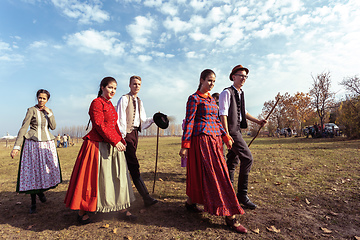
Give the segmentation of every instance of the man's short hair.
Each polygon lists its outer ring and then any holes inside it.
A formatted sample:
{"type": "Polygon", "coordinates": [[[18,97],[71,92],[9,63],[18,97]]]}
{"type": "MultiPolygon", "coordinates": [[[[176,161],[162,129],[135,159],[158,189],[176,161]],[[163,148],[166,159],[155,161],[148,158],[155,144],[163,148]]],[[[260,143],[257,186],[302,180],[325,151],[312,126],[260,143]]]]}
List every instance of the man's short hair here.
{"type": "Polygon", "coordinates": [[[137,79],[141,81],[141,77],[139,76],[131,76],[130,79],[129,84],[131,84],[132,80],[137,79]]]}

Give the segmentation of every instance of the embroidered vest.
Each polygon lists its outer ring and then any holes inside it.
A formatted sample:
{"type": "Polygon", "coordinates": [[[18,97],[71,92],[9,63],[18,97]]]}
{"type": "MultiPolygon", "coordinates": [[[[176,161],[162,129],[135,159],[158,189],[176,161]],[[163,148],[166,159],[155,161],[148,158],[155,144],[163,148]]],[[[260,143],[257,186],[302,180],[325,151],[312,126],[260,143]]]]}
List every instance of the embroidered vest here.
{"type": "Polygon", "coordinates": [[[242,128],[247,128],[247,125],[245,111],[245,107],[244,94],[242,90],[241,96],[241,100],[240,101],[238,93],[232,86],[227,88],[226,88],[230,93],[230,103],[228,115],[228,127],[230,134],[234,133],[238,131],[242,128]],[[242,117],[241,123],[240,120],[240,113],[242,117]]]}
{"type": "MultiPolygon", "coordinates": [[[[139,118],[140,116],[140,110],[141,100],[137,97],[135,98],[129,93],[125,95],[123,95],[127,97],[128,101],[128,105],[126,109],[126,131],[127,133],[131,133],[132,132],[134,128],[134,124],[136,107],[136,101],[138,102],[139,118]]],[[[141,132],[141,121],[140,119],[140,124],[138,127],[138,131],[141,132]]]]}

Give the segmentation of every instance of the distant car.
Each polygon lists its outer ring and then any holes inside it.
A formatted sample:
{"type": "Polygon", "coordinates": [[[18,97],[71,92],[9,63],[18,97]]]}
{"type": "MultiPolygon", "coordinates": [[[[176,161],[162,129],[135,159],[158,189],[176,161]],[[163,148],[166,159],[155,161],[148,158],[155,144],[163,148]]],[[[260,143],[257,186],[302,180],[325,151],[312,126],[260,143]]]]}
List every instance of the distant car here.
{"type": "Polygon", "coordinates": [[[330,128],[330,129],[334,128],[334,130],[339,130],[339,128],[336,124],[332,123],[325,123],[325,128],[330,128]]]}
{"type": "Polygon", "coordinates": [[[289,128],[284,128],[280,130],[280,135],[284,135],[286,137],[291,137],[293,135],[293,131],[289,128]]]}
{"type": "Polygon", "coordinates": [[[324,123],[325,127],[324,131],[327,136],[333,137],[335,134],[335,136],[339,136],[339,128],[336,124],[332,123],[324,123]]]}

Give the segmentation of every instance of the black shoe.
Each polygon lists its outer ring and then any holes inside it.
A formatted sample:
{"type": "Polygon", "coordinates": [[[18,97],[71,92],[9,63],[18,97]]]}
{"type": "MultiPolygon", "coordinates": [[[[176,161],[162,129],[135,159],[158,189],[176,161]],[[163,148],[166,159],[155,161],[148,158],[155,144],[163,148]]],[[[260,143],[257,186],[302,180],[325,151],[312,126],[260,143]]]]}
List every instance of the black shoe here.
{"type": "Polygon", "coordinates": [[[155,199],[148,195],[149,196],[144,199],[144,203],[145,207],[149,207],[159,202],[158,201],[158,200],[155,199]]]}
{"type": "Polygon", "coordinates": [[[185,203],[185,205],[186,209],[190,212],[197,213],[204,212],[199,208],[197,207],[196,203],[190,204],[189,205],[186,201],[185,203]]]}
{"type": "Polygon", "coordinates": [[[123,212],[121,213],[121,217],[123,220],[130,221],[130,222],[135,221],[137,220],[137,216],[136,216],[132,214],[128,211],[123,212]]]}
{"type": "Polygon", "coordinates": [[[30,214],[36,213],[36,204],[31,204],[30,210],[30,214]]]}
{"type": "Polygon", "coordinates": [[[44,193],[39,193],[37,194],[41,202],[44,203],[47,201],[46,196],[45,197],[44,193]]]}
{"type": "Polygon", "coordinates": [[[244,208],[251,209],[256,209],[257,206],[253,203],[251,201],[248,197],[247,195],[242,195],[238,193],[237,196],[239,203],[242,204],[244,208]]]}
{"type": "Polygon", "coordinates": [[[77,215],[77,220],[81,225],[85,225],[89,223],[91,223],[91,219],[89,218],[88,218],[84,220],[83,217],[88,215],[85,214],[81,216],[79,215],[77,215]]]}
{"type": "Polygon", "coordinates": [[[144,203],[145,207],[149,207],[159,202],[155,199],[150,196],[146,186],[141,177],[140,176],[137,178],[133,179],[134,184],[136,188],[140,194],[144,201],[144,203]]]}

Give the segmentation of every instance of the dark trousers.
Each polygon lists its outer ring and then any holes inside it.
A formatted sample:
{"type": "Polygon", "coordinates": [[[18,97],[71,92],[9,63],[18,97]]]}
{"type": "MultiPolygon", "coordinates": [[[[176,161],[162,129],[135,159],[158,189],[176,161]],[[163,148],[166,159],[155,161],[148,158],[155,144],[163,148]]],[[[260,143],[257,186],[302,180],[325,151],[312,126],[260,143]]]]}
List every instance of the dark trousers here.
{"type": "MultiPolygon", "coordinates": [[[[234,141],[231,150],[228,151],[227,156],[227,165],[230,177],[232,184],[234,180],[234,176],[236,168],[240,161],[240,168],[239,179],[241,179],[240,175],[248,175],[251,169],[251,167],[253,163],[253,158],[249,148],[244,140],[240,131],[239,131],[234,134],[230,134],[234,141]]],[[[239,188],[241,184],[238,184],[238,188],[239,188]]]]}
{"type": "Polygon", "coordinates": [[[136,129],[129,133],[127,134],[125,138],[126,144],[127,144],[125,154],[126,159],[129,171],[131,176],[133,180],[136,179],[140,178],[140,167],[139,162],[137,158],[136,153],[138,142],[138,130],[136,129]]]}

